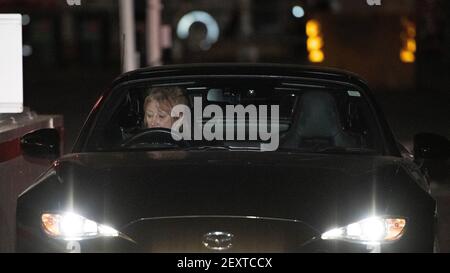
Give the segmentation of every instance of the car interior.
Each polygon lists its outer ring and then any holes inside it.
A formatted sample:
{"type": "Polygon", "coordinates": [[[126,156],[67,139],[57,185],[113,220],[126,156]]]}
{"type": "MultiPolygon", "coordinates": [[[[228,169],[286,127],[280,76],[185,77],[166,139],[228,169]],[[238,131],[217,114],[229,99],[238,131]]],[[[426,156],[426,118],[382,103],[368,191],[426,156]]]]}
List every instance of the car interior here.
{"type": "MultiPolygon", "coordinates": [[[[234,127],[234,140],[193,141],[193,145],[211,145],[255,148],[265,141],[259,138],[255,139],[249,139],[249,132],[251,128],[258,128],[257,120],[249,119],[247,114],[244,119],[233,116],[233,120],[228,120],[225,114],[227,105],[242,105],[246,107],[253,104],[257,108],[261,105],[279,105],[279,117],[278,122],[280,137],[280,148],[284,149],[317,150],[323,148],[335,147],[376,149],[381,143],[375,143],[373,134],[377,131],[374,121],[367,118],[371,116],[367,106],[361,96],[355,96],[344,90],[337,91],[289,89],[277,90],[271,86],[254,88],[248,87],[224,86],[213,86],[209,87],[195,86],[193,87],[184,87],[186,96],[189,101],[191,110],[194,103],[194,98],[201,97],[202,105],[202,110],[209,105],[218,105],[223,111],[224,119],[216,119],[216,126],[222,125],[224,134],[234,127]],[[245,132],[245,140],[237,140],[237,133],[240,129],[245,132]]],[[[111,113],[111,118],[104,126],[103,135],[97,146],[101,146],[103,151],[116,147],[134,135],[145,129],[143,124],[144,114],[143,103],[150,87],[146,86],[130,89],[126,94],[116,110],[111,113]]],[[[214,117],[196,117],[192,109],[191,114],[192,125],[202,127],[214,117]]],[[[271,123],[270,108],[268,108],[267,124],[269,133],[271,123]]]]}

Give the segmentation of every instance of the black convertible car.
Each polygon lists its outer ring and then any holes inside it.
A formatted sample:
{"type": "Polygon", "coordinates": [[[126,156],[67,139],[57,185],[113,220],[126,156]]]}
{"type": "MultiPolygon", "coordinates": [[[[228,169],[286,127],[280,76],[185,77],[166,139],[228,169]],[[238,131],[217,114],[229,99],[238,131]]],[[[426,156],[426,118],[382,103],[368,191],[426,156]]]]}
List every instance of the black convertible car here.
{"type": "Polygon", "coordinates": [[[341,71],[286,65],[206,64],[169,66],[140,69],[123,75],[98,100],[82,130],[72,152],[59,158],[59,136],[55,129],[43,129],[24,136],[21,143],[24,152],[28,157],[56,159],[49,170],[18,198],[16,248],[18,252],[347,252],[431,252],[435,251],[436,203],[430,195],[429,182],[425,166],[428,161],[448,159],[450,147],[446,138],[431,134],[415,135],[413,156],[396,141],[366,84],[355,75],[341,71]]]}

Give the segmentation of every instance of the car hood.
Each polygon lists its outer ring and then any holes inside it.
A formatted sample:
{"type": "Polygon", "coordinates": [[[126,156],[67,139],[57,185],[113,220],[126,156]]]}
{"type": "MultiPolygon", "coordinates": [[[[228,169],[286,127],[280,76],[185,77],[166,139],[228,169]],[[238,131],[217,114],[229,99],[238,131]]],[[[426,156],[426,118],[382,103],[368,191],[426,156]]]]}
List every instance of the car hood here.
{"type": "Polygon", "coordinates": [[[386,212],[391,182],[398,168],[398,158],[354,155],[326,155],[312,154],[211,151],[166,151],[162,152],[95,153],[73,154],[64,157],[55,163],[54,168],[58,183],[58,190],[54,192],[55,202],[49,202],[49,210],[73,210],[88,218],[120,228],[140,219],[148,219],[161,217],[200,216],[249,216],[296,220],[301,221],[319,230],[360,220],[372,214],[382,214],[386,212]]]}

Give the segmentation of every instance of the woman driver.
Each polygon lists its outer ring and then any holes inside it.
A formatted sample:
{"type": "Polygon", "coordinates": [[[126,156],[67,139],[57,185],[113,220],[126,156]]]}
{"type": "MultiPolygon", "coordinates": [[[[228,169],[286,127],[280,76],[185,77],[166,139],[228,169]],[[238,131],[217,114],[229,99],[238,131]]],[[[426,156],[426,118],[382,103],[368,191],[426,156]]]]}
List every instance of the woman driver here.
{"type": "Polygon", "coordinates": [[[144,102],[144,126],[147,128],[164,128],[171,129],[173,124],[178,118],[173,118],[171,115],[172,108],[176,106],[181,104],[188,105],[188,101],[184,93],[182,88],[176,87],[168,87],[160,88],[152,88],[150,92],[146,98],[144,102]]]}

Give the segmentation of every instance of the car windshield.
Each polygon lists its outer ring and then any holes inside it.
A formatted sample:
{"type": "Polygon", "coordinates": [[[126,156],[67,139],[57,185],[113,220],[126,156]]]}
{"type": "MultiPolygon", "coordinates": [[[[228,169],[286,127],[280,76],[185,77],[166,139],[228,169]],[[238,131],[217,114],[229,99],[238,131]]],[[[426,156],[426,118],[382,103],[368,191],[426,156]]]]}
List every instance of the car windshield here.
{"type": "Polygon", "coordinates": [[[145,151],[173,149],[186,150],[204,150],[289,151],[293,152],[378,154],[382,151],[381,135],[371,108],[362,91],[348,86],[308,84],[294,81],[247,79],[234,80],[220,79],[205,79],[182,82],[138,83],[115,89],[103,105],[88,141],[88,151],[145,151]]]}

